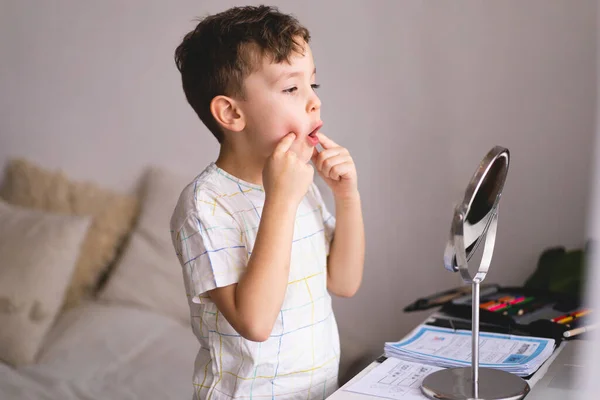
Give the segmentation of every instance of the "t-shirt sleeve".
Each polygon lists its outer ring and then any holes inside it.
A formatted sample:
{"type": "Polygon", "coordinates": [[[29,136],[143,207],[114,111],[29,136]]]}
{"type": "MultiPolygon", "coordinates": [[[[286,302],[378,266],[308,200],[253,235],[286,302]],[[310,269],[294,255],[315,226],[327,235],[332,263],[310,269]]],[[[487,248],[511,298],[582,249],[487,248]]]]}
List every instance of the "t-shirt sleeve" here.
{"type": "Polygon", "coordinates": [[[212,289],[227,286],[238,282],[247,265],[248,253],[239,226],[232,216],[223,210],[208,212],[196,210],[187,215],[179,229],[174,232],[173,240],[176,251],[183,270],[184,281],[187,293],[195,303],[203,303],[201,296],[212,289]]]}
{"type": "Polygon", "coordinates": [[[315,197],[320,206],[323,220],[324,233],[326,240],[326,245],[327,255],[329,255],[331,245],[334,236],[336,223],[336,219],[334,215],[329,211],[323,199],[319,189],[317,185],[314,182],[312,185],[312,190],[315,197]]]}

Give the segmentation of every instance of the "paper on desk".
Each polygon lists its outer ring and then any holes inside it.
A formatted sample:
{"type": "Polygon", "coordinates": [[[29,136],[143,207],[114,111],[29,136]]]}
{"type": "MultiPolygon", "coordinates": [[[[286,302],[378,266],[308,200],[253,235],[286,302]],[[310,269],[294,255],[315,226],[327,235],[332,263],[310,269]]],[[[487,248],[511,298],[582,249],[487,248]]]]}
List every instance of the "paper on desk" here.
{"type": "Polygon", "coordinates": [[[420,387],[424,378],[428,375],[443,368],[402,360],[395,358],[389,358],[376,367],[359,380],[344,390],[367,395],[391,399],[412,400],[421,400],[428,398],[422,394],[420,387]]]}
{"type": "MultiPolygon", "coordinates": [[[[396,343],[385,343],[385,356],[398,358],[408,361],[419,362],[442,367],[454,367],[469,366],[471,362],[471,332],[421,325],[410,334],[406,339],[396,343]]],[[[535,372],[551,355],[554,349],[554,340],[543,338],[526,337],[480,332],[479,356],[480,366],[499,369],[521,376],[527,376],[535,372]]]]}

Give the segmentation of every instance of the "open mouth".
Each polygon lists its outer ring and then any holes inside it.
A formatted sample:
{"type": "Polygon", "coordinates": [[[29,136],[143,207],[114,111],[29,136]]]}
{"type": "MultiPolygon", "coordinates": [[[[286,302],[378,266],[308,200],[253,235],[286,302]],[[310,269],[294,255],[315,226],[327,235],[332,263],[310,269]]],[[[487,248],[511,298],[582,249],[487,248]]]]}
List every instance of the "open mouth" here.
{"type": "Polygon", "coordinates": [[[317,138],[317,134],[319,130],[322,126],[324,124],[320,123],[315,127],[315,129],[314,130],[310,132],[308,136],[315,139],[317,138]]]}

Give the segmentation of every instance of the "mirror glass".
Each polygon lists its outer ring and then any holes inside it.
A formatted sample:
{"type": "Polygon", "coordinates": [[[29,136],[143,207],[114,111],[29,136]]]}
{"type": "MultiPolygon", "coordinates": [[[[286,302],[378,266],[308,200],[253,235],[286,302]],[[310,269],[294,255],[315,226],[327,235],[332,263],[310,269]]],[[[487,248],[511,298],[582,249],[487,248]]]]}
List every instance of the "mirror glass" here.
{"type": "Polygon", "coordinates": [[[457,206],[453,220],[450,239],[446,248],[444,259],[445,268],[456,273],[459,268],[456,255],[456,236],[461,235],[464,241],[465,254],[467,262],[471,258],[485,237],[491,223],[495,221],[498,205],[507,175],[509,163],[509,150],[496,146],[484,157],[468,185],[462,203],[457,206]]]}

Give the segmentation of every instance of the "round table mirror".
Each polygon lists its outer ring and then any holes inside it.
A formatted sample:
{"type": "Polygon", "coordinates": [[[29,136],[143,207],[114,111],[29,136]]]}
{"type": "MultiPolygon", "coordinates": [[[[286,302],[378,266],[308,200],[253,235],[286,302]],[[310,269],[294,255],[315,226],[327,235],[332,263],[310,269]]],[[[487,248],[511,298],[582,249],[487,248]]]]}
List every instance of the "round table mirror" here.
{"type": "Polygon", "coordinates": [[[444,267],[451,272],[459,272],[464,282],[472,285],[472,367],[450,368],[436,372],[424,378],[421,389],[425,395],[433,399],[487,399],[522,399],[529,391],[529,385],[522,378],[504,371],[488,368],[479,368],[479,292],[480,284],[485,278],[490,266],[496,236],[498,213],[498,206],[508,171],[510,155],[508,149],[498,146],[490,150],[480,163],[468,185],[463,200],[455,209],[451,225],[450,236],[444,254],[444,267]],[[483,249],[480,264],[473,276],[469,271],[468,263],[483,243],[483,249]]]}

